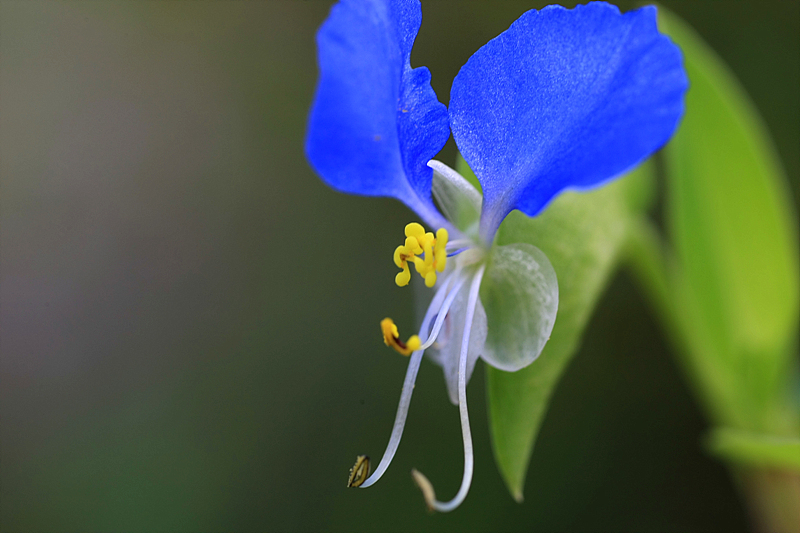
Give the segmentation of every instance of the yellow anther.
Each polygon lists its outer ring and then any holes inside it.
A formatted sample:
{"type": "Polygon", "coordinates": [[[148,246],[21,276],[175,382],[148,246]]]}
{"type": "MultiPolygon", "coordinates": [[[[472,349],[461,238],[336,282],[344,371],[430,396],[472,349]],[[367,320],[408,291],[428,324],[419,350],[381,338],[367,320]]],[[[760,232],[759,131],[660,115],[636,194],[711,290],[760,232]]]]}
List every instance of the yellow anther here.
{"type": "Polygon", "coordinates": [[[393,258],[396,266],[402,269],[402,271],[396,275],[395,281],[397,285],[401,287],[406,285],[409,283],[411,276],[407,261],[415,257],[414,253],[406,246],[401,245],[396,248],[393,258]]]}
{"type": "Polygon", "coordinates": [[[433,287],[437,281],[436,271],[441,272],[445,270],[447,256],[445,248],[448,240],[448,231],[443,228],[438,230],[435,236],[432,232],[425,232],[423,226],[417,223],[411,223],[405,226],[405,244],[397,247],[393,257],[395,264],[403,270],[396,275],[395,281],[398,286],[406,286],[410,280],[410,273],[408,262],[413,262],[417,271],[425,280],[426,286],[433,287]]]}
{"type": "Polygon", "coordinates": [[[425,234],[424,228],[418,223],[413,223],[413,222],[406,225],[405,230],[405,235],[408,237],[419,237],[425,234]]]}
{"type": "Polygon", "coordinates": [[[406,237],[405,247],[414,254],[419,254],[423,253],[423,249],[420,247],[419,242],[417,238],[413,236],[406,237]]]}
{"type": "Polygon", "coordinates": [[[437,277],[437,275],[435,271],[431,270],[425,276],[425,285],[430,288],[434,287],[436,283],[437,277]]]}
{"type": "Polygon", "coordinates": [[[419,349],[422,344],[420,338],[416,335],[412,335],[406,342],[406,347],[409,351],[411,353],[419,349]]]}
{"type": "Polygon", "coordinates": [[[390,318],[386,318],[381,321],[381,328],[383,335],[384,343],[393,348],[399,353],[406,356],[410,355],[414,351],[418,349],[421,345],[420,338],[416,335],[411,336],[404,344],[399,338],[399,333],[397,327],[390,318]]]}
{"type": "Polygon", "coordinates": [[[409,252],[408,247],[400,245],[396,248],[393,257],[395,263],[397,267],[402,268],[406,268],[406,261],[415,254],[409,252]]]}
{"type": "Polygon", "coordinates": [[[436,242],[434,248],[434,257],[436,265],[436,270],[439,272],[443,272],[445,268],[447,258],[446,247],[448,240],[448,233],[446,229],[442,228],[437,231],[436,238],[436,242]]]}
{"type": "Polygon", "coordinates": [[[425,264],[424,258],[416,256],[409,258],[414,264],[418,273],[424,277],[424,273],[427,271],[425,264]]]}
{"type": "Polygon", "coordinates": [[[403,270],[396,275],[395,280],[396,284],[400,287],[406,286],[410,282],[411,276],[410,270],[408,265],[403,265],[403,270]]]}
{"type": "Polygon", "coordinates": [[[423,248],[424,250],[424,256],[426,269],[429,269],[433,267],[434,258],[433,254],[433,250],[432,241],[434,240],[432,234],[428,234],[432,236],[429,240],[427,238],[423,248]]]}

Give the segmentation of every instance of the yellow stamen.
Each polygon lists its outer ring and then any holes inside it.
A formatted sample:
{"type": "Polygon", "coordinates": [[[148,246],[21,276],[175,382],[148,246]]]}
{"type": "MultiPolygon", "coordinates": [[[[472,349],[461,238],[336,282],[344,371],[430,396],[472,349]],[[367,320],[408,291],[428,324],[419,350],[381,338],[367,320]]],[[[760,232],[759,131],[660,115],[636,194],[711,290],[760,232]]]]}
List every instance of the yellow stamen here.
{"type": "Polygon", "coordinates": [[[414,236],[406,237],[405,247],[414,254],[419,254],[423,253],[423,249],[420,247],[418,239],[414,236]]]}
{"type": "Polygon", "coordinates": [[[416,256],[409,258],[414,264],[418,273],[424,277],[424,273],[428,271],[424,258],[416,256]]]}
{"type": "Polygon", "coordinates": [[[437,275],[435,271],[432,270],[427,272],[424,279],[425,279],[425,285],[429,288],[431,288],[435,286],[437,278],[437,275]]]}
{"type": "Polygon", "coordinates": [[[408,237],[419,237],[425,234],[424,228],[418,223],[408,223],[405,228],[405,235],[408,237]]]}
{"type": "Polygon", "coordinates": [[[391,318],[386,318],[381,321],[381,328],[383,335],[384,343],[388,346],[393,348],[399,353],[405,356],[409,356],[413,352],[421,346],[420,338],[416,335],[411,336],[404,344],[399,338],[399,333],[397,327],[391,318]]]}
{"type": "Polygon", "coordinates": [[[436,270],[439,272],[443,272],[446,266],[447,254],[445,249],[449,236],[447,230],[442,228],[437,231],[434,249],[434,261],[436,264],[436,270]]]}
{"type": "Polygon", "coordinates": [[[432,247],[433,235],[429,234],[431,237],[430,239],[426,239],[424,246],[424,261],[426,270],[432,269],[434,260],[432,247]]]}
{"type": "Polygon", "coordinates": [[[396,285],[400,287],[406,286],[410,282],[411,276],[410,270],[407,265],[403,265],[403,270],[396,275],[395,280],[396,285]]]}
{"type": "Polygon", "coordinates": [[[447,258],[446,247],[449,238],[447,230],[443,228],[439,229],[435,235],[431,232],[425,232],[423,226],[417,223],[411,223],[405,226],[405,244],[397,247],[394,253],[394,262],[402,271],[396,275],[395,281],[398,286],[404,286],[409,283],[411,275],[408,265],[409,261],[413,262],[417,271],[425,281],[426,286],[433,287],[437,281],[436,271],[441,272],[445,270],[447,258]]]}
{"type": "Polygon", "coordinates": [[[399,268],[403,268],[408,258],[414,255],[409,253],[407,247],[401,245],[396,248],[394,254],[393,258],[395,263],[399,268]]]}
{"type": "Polygon", "coordinates": [[[393,258],[395,263],[402,271],[398,273],[395,279],[396,284],[401,287],[406,285],[410,282],[411,274],[407,262],[410,259],[415,257],[413,251],[410,250],[408,246],[401,246],[396,247],[393,258]]]}

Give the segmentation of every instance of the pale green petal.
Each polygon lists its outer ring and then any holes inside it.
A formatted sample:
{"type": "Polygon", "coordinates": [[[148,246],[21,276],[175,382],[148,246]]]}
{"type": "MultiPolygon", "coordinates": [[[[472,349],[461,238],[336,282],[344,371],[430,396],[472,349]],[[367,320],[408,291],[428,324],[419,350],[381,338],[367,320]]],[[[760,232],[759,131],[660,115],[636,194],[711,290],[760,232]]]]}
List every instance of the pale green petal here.
{"type": "Polygon", "coordinates": [[[432,194],[441,211],[450,222],[467,236],[476,235],[481,210],[482,198],[480,194],[473,185],[453,169],[438,161],[432,160],[428,164],[434,171],[432,185],[432,194]]]}
{"type": "Polygon", "coordinates": [[[558,306],[558,286],[555,272],[548,258],[535,246],[524,243],[493,247],[481,290],[481,298],[486,311],[489,331],[482,357],[489,364],[501,370],[516,371],[527,366],[538,357],[549,338],[555,322],[558,306]]]}

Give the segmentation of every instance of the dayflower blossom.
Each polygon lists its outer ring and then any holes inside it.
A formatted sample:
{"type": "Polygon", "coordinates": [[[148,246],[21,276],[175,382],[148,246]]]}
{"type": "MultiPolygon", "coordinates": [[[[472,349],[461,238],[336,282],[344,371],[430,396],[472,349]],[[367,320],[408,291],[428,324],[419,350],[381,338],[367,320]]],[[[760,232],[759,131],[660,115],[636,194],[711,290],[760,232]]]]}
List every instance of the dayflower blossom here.
{"type": "Polygon", "coordinates": [[[465,388],[478,358],[497,368],[513,372],[533,362],[541,352],[555,323],[558,300],[557,277],[545,254],[529,244],[494,245],[494,237],[504,218],[514,209],[535,217],[561,190],[593,188],[634,168],[669,139],[681,118],[687,82],[679,49],[657,30],[655,7],[646,7],[623,14],[612,5],[597,1],[568,10],[558,6],[528,11],[500,35],[481,48],[463,66],[453,82],[449,110],[436,99],[426,67],[410,68],[410,52],[422,20],[419,0],[343,0],[334,6],[317,35],[320,76],[310,117],[306,145],[307,158],[323,180],[333,188],[350,194],[395,197],[417,213],[433,232],[416,223],[409,224],[393,258],[400,270],[395,281],[400,287],[408,284],[414,268],[434,291],[418,332],[404,342],[391,318],[380,323],[385,343],[410,359],[390,442],[376,470],[369,478],[369,459],[360,455],[347,485],[369,487],[384,474],[398,447],[423,353],[443,368],[450,399],[459,406],[465,457],[462,486],[450,502],[437,501],[430,482],[419,472],[412,472],[431,510],[451,511],[465,499],[472,479],[473,457],[465,388]],[[433,158],[443,147],[452,132],[459,150],[480,182],[482,194],[457,172],[433,158]]]}

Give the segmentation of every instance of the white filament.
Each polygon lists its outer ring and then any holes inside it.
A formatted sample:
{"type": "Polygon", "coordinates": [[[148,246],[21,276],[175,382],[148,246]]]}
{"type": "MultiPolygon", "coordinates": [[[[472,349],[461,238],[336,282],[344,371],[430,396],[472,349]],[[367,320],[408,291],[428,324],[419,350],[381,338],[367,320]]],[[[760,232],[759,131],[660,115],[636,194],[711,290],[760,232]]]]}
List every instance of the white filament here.
{"type": "Polygon", "coordinates": [[[448,512],[458,507],[464,500],[469,490],[472,478],[474,465],[473,448],[469,423],[466,392],[466,377],[467,357],[473,320],[477,304],[480,285],[485,268],[483,264],[476,273],[471,283],[468,299],[465,324],[462,338],[458,372],[458,398],[464,448],[464,471],[461,485],[458,492],[454,498],[448,502],[441,502],[435,499],[435,494],[432,485],[424,475],[416,470],[412,470],[412,475],[422,491],[429,509],[444,512],[448,512]]]}
{"type": "Polygon", "coordinates": [[[414,387],[424,350],[435,342],[436,338],[440,331],[445,317],[455,297],[465,281],[464,277],[460,275],[460,270],[456,269],[442,284],[435,294],[427,310],[420,329],[420,333],[427,331],[435,315],[436,321],[433,328],[424,345],[414,352],[411,356],[403,386],[392,432],[387,447],[377,468],[372,474],[359,488],[366,488],[377,482],[388,468],[398,448],[402,435],[414,387]]]}
{"type": "MultiPolygon", "coordinates": [[[[457,295],[466,280],[462,277],[458,277],[453,287],[448,294],[437,315],[436,316],[436,320],[429,336],[425,343],[420,346],[419,350],[422,351],[431,346],[436,340],[439,334],[453,301],[457,295]]],[[[456,278],[455,273],[452,277],[456,278]]],[[[424,326],[422,331],[424,331],[424,326]]]]}
{"type": "Polygon", "coordinates": [[[447,243],[446,248],[447,251],[451,251],[456,250],[462,248],[470,247],[474,246],[474,242],[468,239],[457,239],[447,243]]]}

